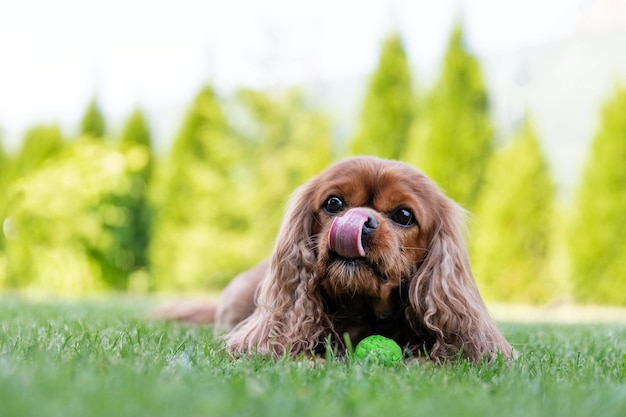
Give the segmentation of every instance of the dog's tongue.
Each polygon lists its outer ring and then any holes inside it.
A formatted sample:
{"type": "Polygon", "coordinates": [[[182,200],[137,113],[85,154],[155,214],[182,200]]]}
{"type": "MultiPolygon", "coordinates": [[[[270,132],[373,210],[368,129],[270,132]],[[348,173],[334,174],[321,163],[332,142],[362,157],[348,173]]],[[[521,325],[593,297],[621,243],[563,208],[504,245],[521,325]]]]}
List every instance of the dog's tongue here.
{"type": "Polygon", "coordinates": [[[366,256],[362,243],[362,232],[363,226],[368,220],[368,215],[366,210],[356,208],[348,210],[342,217],[336,217],[331,226],[328,241],[330,250],[342,257],[347,258],[357,258],[366,256]]]}

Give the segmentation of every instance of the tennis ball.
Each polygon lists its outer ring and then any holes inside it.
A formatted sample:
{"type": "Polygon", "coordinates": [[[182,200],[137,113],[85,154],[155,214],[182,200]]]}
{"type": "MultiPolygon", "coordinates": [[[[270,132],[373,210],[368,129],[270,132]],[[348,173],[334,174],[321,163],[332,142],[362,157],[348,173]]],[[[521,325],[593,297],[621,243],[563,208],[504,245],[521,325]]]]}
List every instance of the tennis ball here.
{"type": "Polygon", "coordinates": [[[354,358],[362,360],[365,359],[373,360],[385,365],[389,365],[398,361],[402,358],[403,354],[401,347],[393,340],[379,335],[373,335],[365,338],[358,343],[354,352],[354,358]]]}

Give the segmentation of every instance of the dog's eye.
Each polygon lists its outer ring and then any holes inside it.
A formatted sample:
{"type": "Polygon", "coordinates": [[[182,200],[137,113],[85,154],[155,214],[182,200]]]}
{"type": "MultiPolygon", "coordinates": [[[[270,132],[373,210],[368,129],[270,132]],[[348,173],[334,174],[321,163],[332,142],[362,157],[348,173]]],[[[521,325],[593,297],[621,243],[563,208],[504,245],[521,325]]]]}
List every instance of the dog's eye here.
{"type": "Polygon", "coordinates": [[[336,196],[333,196],[329,197],[324,206],[325,211],[329,213],[330,214],[336,214],[342,211],[345,207],[345,205],[342,199],[336,196]]]}
{"type": "Polygon", "coordinates": [[[398,225],[407,227],[416,224],[416,220],[413,214],[410,210],[403,208],[398,208],[389,216],[391,220],[398,224],[398,225]]]}

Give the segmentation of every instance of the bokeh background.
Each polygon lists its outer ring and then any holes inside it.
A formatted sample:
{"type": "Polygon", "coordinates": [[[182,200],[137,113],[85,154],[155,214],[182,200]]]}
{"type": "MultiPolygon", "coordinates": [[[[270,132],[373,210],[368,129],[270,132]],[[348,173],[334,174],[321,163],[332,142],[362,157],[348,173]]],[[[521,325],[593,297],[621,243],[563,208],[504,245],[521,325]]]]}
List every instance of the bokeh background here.
{"type": "Polygon", "coordinates": [[[56,295],[83,295],[106,292],[157,293],[216,291],[238,272],[269,256],[287,198],[296,187],[334,161],[352,154],[370,154],[407,161],[426,172],[470,212],[468,242],[476,279],[487,300],[514,303],[545,303],[549,302],[626,305],[626,0],[472,0],[460,1],[254,0],[210,1],[27,0],[0,4],[0,289],[56,295]]]}

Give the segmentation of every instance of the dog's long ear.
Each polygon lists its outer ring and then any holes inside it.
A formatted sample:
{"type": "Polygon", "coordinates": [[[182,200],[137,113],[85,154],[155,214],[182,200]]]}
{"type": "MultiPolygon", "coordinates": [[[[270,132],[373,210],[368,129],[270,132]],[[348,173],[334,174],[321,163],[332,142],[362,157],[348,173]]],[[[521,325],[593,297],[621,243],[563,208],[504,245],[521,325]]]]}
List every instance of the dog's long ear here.
{"type": "Polygon", "coordinates": [[[475,361],[493,359],[498,352],[504,357],[510,357],[511,348],[490,316],[480,295],[471,272],[464,237],[464,214],[462,209],[450,199],[442,196],[441,204],[436,213],[436,225],[429,242],[427,254],[411,283],[409,294],[416,328],[427,329],[434,337],[435,342],[429,354],[433,360],[450,360],[460,354],[475,361]]]}
{"type": "Polygon", "coordinates": [[[254,352],[277,357],[288,353],[293,354],[308,352],[315,349],[324,339],[324,329],[328,327],[315,280],[314,267],[316,261],[315,244],[312,234],[312,227],[315,220],[312,200],[318,179],[313,178],[294,193],[292,197],[280,228],[271,259],[270,267],[258,290],[257,297],[257,307],[254,313],[226,336],[229,349],[235,356],[254,352]]]}

